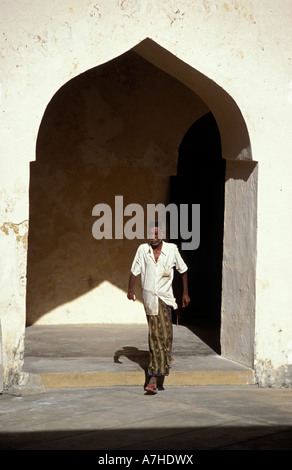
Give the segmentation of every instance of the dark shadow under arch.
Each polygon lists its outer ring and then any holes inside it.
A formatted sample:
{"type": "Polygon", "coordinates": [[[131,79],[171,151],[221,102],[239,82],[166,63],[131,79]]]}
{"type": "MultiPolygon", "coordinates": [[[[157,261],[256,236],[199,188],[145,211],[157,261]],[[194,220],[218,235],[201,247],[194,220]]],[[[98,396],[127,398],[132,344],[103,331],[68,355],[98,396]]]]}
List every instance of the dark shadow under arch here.
{"type": "MultiPolygon", "coordinates": [[[[191,328],[217,352],[220,352],[221,293],[222,283],[222,265],[224,218],[225,161],[222,157],[221,150],[221,142],[218,127],[212,113],[208,113],[193,124],[184,137],[179,148],[177,176],[172,178],[171,191],[171,202],[178,204],[195,204],[200,204],[200,246],[195,250],[184,250],[182,254],[189,268],[188,274],[191,303],[187,309],[179,308],[179,322],[191,328]]],[[[175,289],[179,289],[178,281],[175,289]]]]}
{"type": "MultiPolygon", "coordinates": [[[[95,240],[92,235],[92,226],[95,220],[92,216],[92,208],[99,203],[105,203],[114,208],[116,194],[124,197],[124,206],[130,203],[139,203],[145,210],[148,203],[167,203],[169,192],[169,178],[176,170],[178,145],[186,130],[194,120],[208,111],[207,106],[193,91],[134,52],[130,51],[123,55],[74,78],[63,86],[54,96],[48,105],[39,130],[36,161],[31,163],[30,184],[30,209],[27,274],[27,326],[42,320],[43,316],[59,309],[61,321],[77,321],[82,323],[88,319],[87,311],[80,309],[74,318],[71,313],[73,302],[99,286],[105,281],[118,289],[126,295],[131,264],[138,245],[146,240],[109,239],[95,240]]],[[[106,302],[114,309],[120,309],[119,303],[112,297],[106,302]]],[[[105,313],[97,300],[93,308],[104,318],[105,313]]]]}

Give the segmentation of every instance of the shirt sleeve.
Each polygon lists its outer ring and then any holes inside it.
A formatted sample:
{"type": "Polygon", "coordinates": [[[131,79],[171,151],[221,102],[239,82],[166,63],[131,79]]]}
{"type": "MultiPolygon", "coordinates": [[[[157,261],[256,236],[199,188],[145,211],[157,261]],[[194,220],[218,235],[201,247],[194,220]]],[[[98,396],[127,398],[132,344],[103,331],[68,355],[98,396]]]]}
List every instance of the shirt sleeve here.
{"type": "Polygon", "coordinates": [[[141,248],[139,247],[134,258],[131,268],[131,273],[135,276],[139,276],[137,275],[141,274],[142,261],[141,252],[141,248]]]}
{"type": "Polygon", "coordinates": [[[175,258],[175,266],[177,270],[180,274],[182,274],[188,270],[188,268],[186,264],[182,258],[177,246],[176,245],[174,250],[175,258]]]}

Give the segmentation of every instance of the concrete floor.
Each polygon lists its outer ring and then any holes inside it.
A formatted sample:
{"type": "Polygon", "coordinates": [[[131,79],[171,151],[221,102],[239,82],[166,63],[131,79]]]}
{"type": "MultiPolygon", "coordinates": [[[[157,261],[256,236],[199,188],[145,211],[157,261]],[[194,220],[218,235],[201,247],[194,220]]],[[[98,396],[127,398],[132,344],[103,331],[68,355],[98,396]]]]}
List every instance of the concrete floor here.
{"type": "Polygon", "coordinates": [[[112,387],[49,389],[43,394],[18,397],[10,395],[0,395],[0,450],[90,450],[130,452],[136,450],[144,451],[197,450],[292,450],[292,389],[262,389],[250,386],[191,386],[179,387],[171,386],[155,395],[147,395],[139,386],[116,386],[112,387]]]}
{"type": "MultiPolygon", "coordinates": [[[[174,368],[157,395],[147,395],[143,389],[147,354],[147,330],[142,326],[105,326],[51,327],[36,326],[27,328],[25,370],[47,381],[45,393],[25,394],[19,395],[7,393],[0,395],[0,450],[96,450],[95,463],[99,455],[135,455],[138,459],[148,451],[164,453],[177,452],[186,453],[205,450],[292,450],[292,389],[263,389],[254,384],[252,371],[222,358],[185,327],[174,327],[174,368]],[[105,381],[112,382],[110,386],[105,381]]],[[[199,461],[197,453],[193,462],[199,461]]]]}

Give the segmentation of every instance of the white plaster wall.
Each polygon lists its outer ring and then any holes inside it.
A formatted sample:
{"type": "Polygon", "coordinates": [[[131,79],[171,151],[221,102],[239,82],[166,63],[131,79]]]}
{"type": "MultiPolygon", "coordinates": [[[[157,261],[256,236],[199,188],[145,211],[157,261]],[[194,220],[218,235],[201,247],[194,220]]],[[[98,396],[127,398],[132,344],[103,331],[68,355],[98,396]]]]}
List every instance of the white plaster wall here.
{"type": "Polygon", "coordinates": [[[14,1],[2,0],[0,6],[1,44],[1,174],[1,252],[3,256],[1,271],[1,310],[2,330],[6,362],[11,362],[12,348],[17,357],[21,356],[24,319],[24,300],[23,277],[25,270],[25,250],[21,249],[16,227],[23,227],[28,219],[28,162],[35,158],[35,143],[42,116],[51,97],[67,81],[85,70],[107,61],[131,48],[148,37],[216,82],[232,96],[241,110],[248,128],[252,145],[253,159],[259,162],[257,270],[255,352],[259,380],[267,385],[266,372],[267,364],[272,371],[289,368],[288,347],[292,340],[291,310],[292,252],[291,247],[292,151],[291,132],[292,80],[291,35],[292,3],[288,0],[221,1],[197,0],[174,1],[106,0],[81,2],[76,0],[53,1],[35,0],[14,1]],[[8,223],[11,239],[7,238],[8,223]]]}

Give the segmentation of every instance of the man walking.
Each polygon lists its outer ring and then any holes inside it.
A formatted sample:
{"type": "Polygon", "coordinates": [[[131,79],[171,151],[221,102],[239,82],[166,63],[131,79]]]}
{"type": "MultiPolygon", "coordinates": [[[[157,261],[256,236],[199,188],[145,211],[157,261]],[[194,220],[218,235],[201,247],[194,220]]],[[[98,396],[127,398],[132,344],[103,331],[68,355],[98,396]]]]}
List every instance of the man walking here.
{"type": "Polygon", "coordinates": [[[149,233],[150,243],[145,243],[139,246],[132,264],[128,290],[128,299],[135,300],[134,286],[136,278],[140,273],[141,277],[142,291],[143,302],[148,322],[148,336],[150,360],[148,369],[149,383],[146,385],[145,390],[153,393],[157,393],[157,377],[169,375],[169,371],[172,360],[171,354],[172,346],[172,309],[177,309],[176,299],[174,298],[172,286],[173,278],[173,268],[175,267],[182,276],[183,291],[182,296],[182,306],[185,307],[191,302],[188,294],[187,271],[187,267],[180,254],[176,245],[164,241],[165,235],[165,229],[158,224],[160,223],[154,223],[149,229],[149,233]]]}

